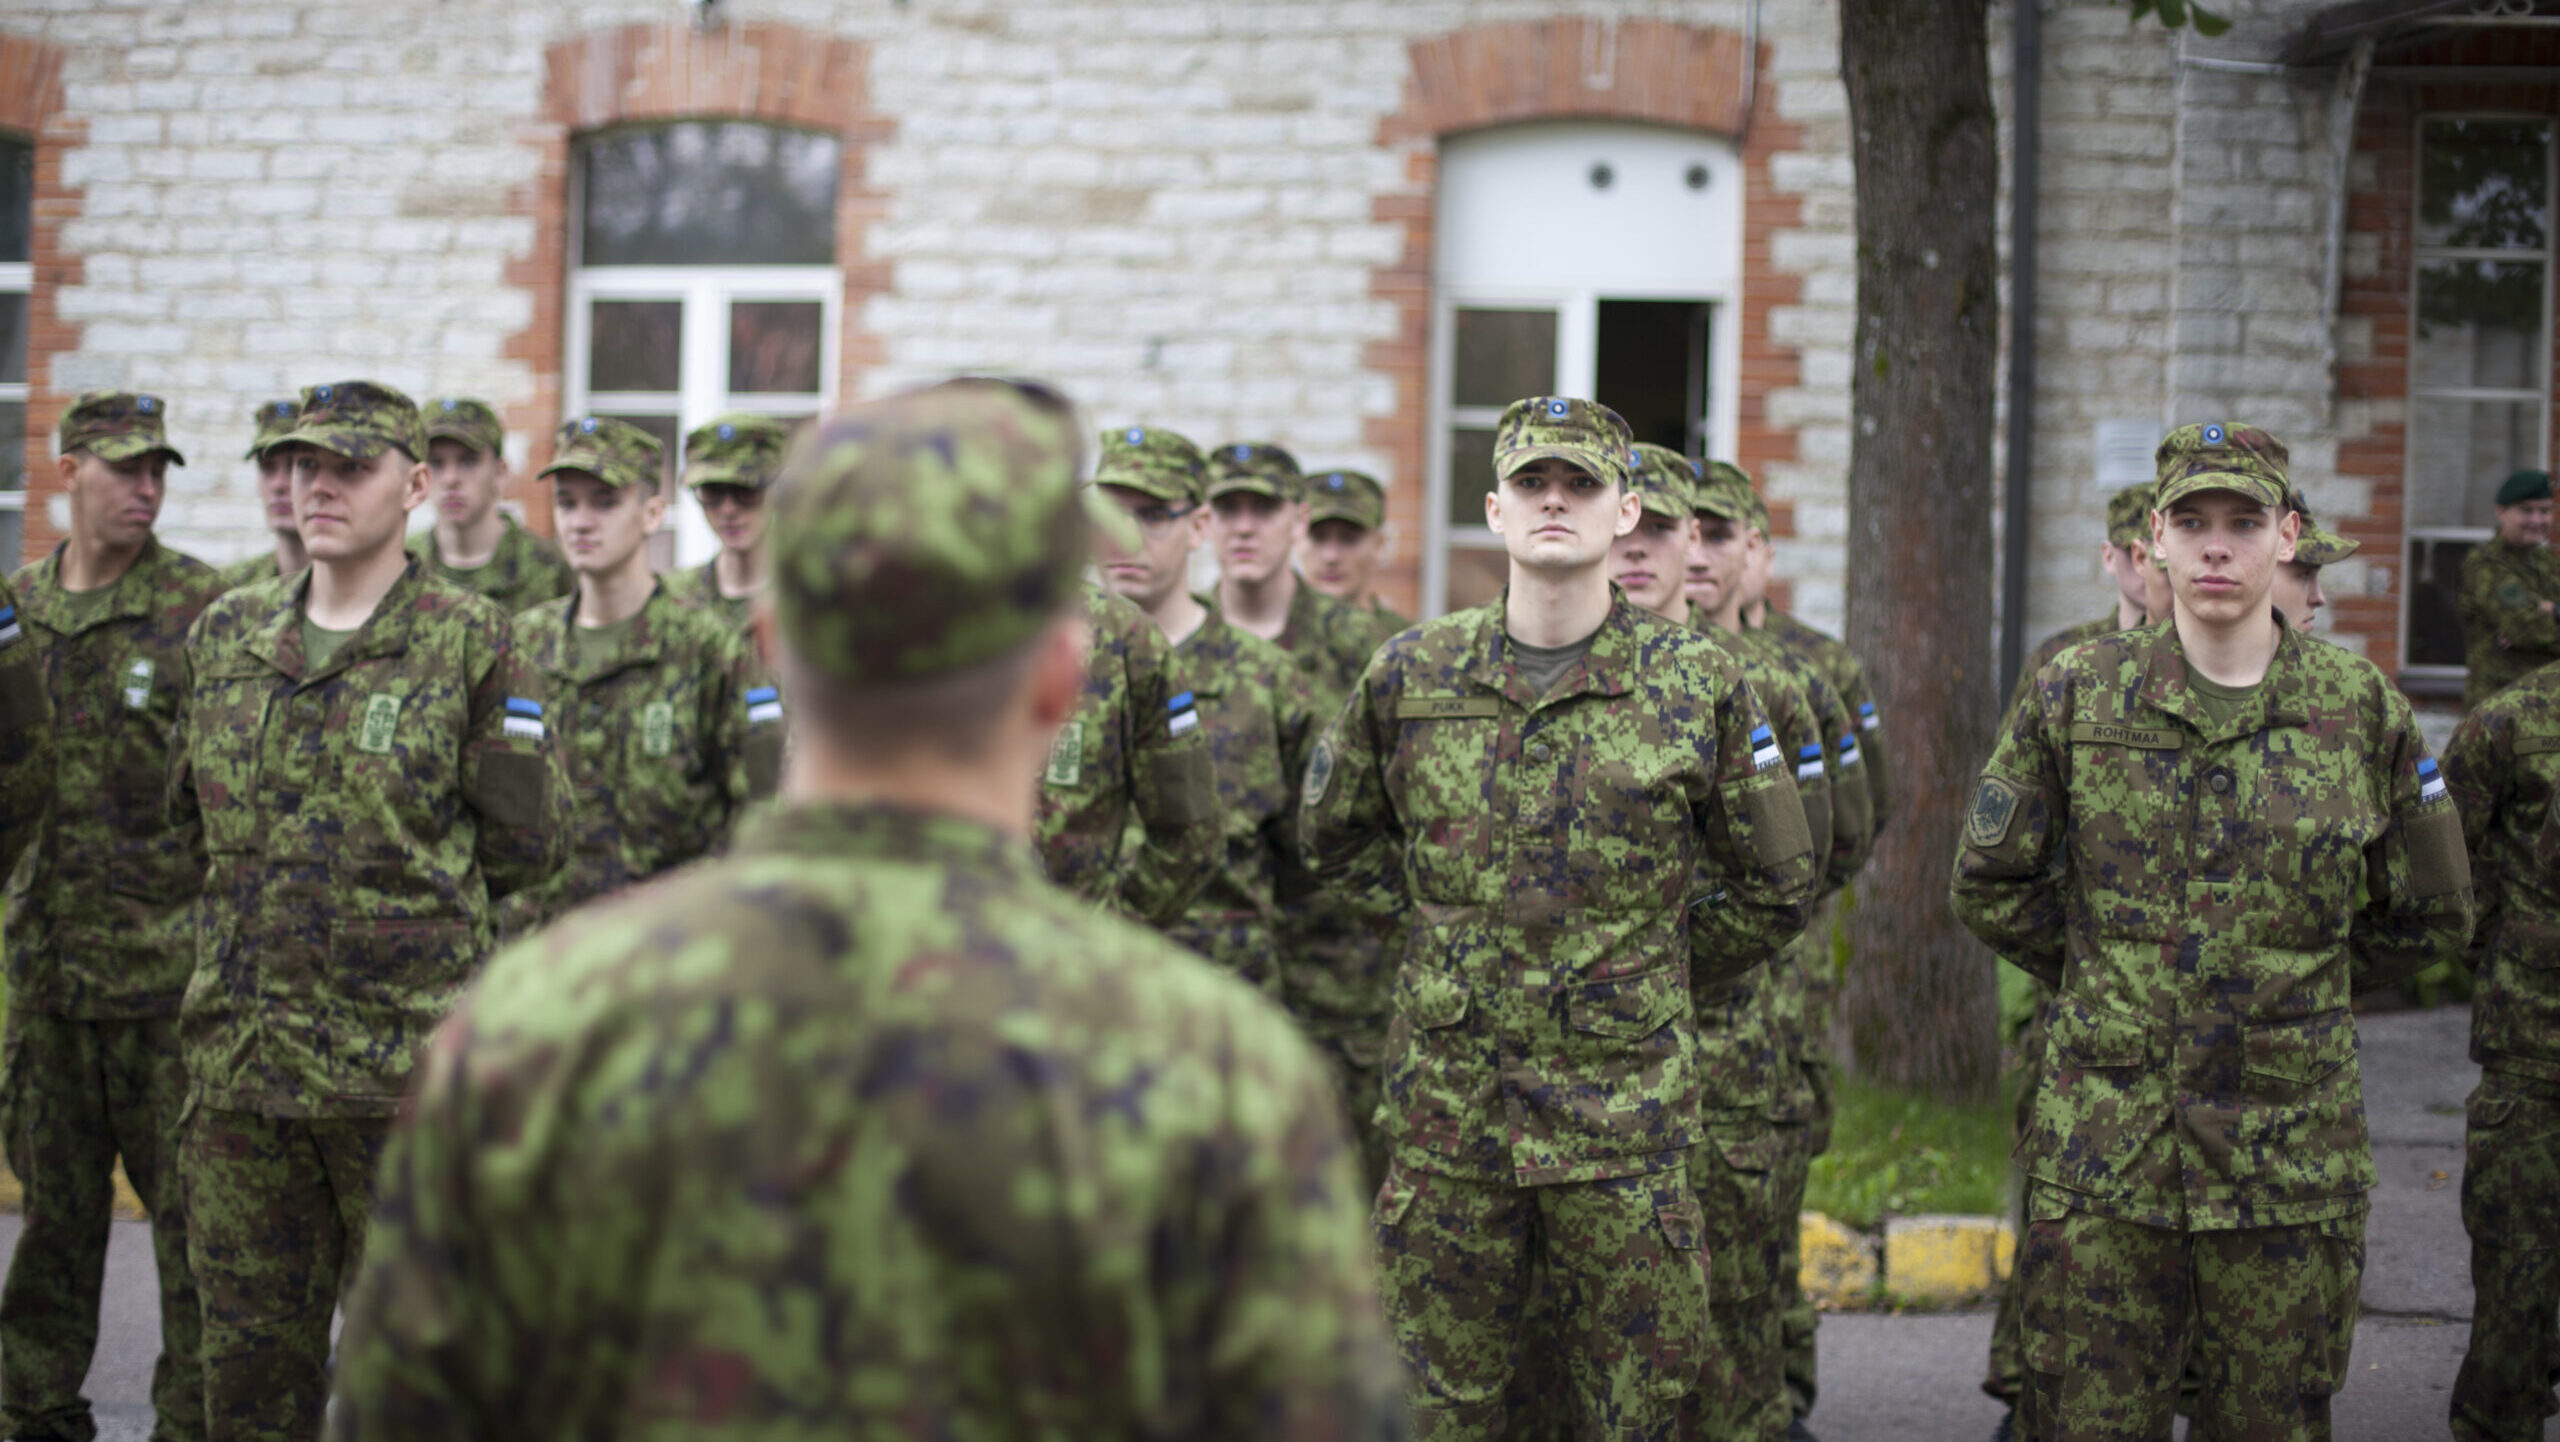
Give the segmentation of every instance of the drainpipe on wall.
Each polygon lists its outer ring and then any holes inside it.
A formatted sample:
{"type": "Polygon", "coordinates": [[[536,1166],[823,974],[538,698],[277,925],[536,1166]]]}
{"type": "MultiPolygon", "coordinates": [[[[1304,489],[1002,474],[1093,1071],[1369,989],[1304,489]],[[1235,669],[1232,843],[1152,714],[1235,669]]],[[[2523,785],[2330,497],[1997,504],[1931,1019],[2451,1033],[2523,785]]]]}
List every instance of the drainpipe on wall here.
{"type": "Polygon", "coordinates": [[[1999,695],[2004,698],[2013,691],[2025,656],[2033,462],[2035,368],[2037,160],[2040,71],[2039,0],[2017,0],[2013,18],[2010,327],[2002,550],[1999,662],[1999,695]]]}

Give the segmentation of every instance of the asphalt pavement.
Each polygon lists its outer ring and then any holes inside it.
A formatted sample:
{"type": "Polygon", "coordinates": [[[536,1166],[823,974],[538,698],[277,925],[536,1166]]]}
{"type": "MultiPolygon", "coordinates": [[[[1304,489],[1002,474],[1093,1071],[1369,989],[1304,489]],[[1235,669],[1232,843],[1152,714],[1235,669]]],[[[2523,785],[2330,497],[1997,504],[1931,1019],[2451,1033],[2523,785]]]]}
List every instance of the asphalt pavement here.
{"type": "MultiPolygon", "coordinates": [[[[2336,1442],[2417,1442],[2446,1437],[2447,1395],[2467,1341],[2470,1291],[2459,1205],[2463,1101],[2477,1077],[2466,1057],[2468,1011],[2444,1009],[2374,1015],[2360,1021],[2364,1082],[2379,1175],[2368,1234],[2368,1267],[2349,1385],[2335,1404],[2336,1442]]],[[[1978,1391],[1992,1319],[1986,1310],[1925,1314],[1834,1314],[1824,1318],[1820,1338],[1821,1400],[1809,1422],[1820,1442],[1977,1442],[1990,1436],[2001,1408],[1978,1391]]],[[[113,1223],[99,1349],[85,1389],[96,1408],[101,1442],[142,1442],[150,1433],[149,1377],[157,1349],[157,1310],[146,1222],[113,1223]]],[[[15,1251],[20,1219],[0,1214],[0,1255],[15,1251]]],[[[2560,1425],[2545,1434],[2560,1442],[2560,1425]]]]}

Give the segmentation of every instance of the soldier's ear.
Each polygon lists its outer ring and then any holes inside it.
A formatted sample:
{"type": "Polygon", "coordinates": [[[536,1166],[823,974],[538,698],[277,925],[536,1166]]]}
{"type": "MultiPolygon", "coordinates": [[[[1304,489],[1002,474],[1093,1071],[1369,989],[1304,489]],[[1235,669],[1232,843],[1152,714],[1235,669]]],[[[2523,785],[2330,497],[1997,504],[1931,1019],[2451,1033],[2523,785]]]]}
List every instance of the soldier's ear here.
{"type": "Polygon", "coordinates": [[[2286,510],[2279,525],[2280,544],[2278,550],[2278,563],[2290,562],[2296,557],[2302,520],[2301,512],[2286,510]]]}

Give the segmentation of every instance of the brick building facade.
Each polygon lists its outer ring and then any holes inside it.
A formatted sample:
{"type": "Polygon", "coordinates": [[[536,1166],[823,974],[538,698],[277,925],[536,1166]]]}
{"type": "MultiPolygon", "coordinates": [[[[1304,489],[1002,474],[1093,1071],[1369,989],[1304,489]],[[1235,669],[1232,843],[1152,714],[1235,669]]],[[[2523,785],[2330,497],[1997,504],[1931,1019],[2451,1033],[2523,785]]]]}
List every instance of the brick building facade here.
{"type": "MultiPolygon", "coordinates": [[[[261,544],[241,448],[253,403],[355,373],[501,404],[522,475],[564,412],[611,409],[671,430],[730,403],[802,411],[965,367],[1042,375],[1068,387],[1100,424],[1168,424],[1200,440],[1279,439],[1311,464],[1364,466],[1390,482],[1395,596],[1410,606],[1463,601],[1480,582],[1464,514],[1485,385],[1526,376],[1659,410],[1647,429],[1740,459],[1772,496],[1789,599],[1822,625],[1841,617],[1854,301],[1854,186],[1831,0],[1296,0],[1187,4],[1140,0],[592,0],[542,7],[483,0],[0,0],[0,159],[23,167],[24,255],[0,254],[0,319],[23,313],[18,365],[0,364],[0,448],[24,416],[24,549],[57,539],[50,429],[68,396],[97,385],[158,391],[194,464],[178,473],[164,531],[211,559],[261,544]],[[1645,279],[1617,286],[1605,246],[1576,277],[1574,245],[1629,227],[1654,233],[1645,279]],[[1557,285],[1524,287],[1505,263],[1554,254],[1557,285]]],[[[2522,0],[2388,6],[2231,0],[2235,31],[2212,41],[2129,24],[2120,2],[2047,0],[2042,29],[2028,640],[2099,610],[2102,501],[2173,422],[2240,414],[2286,434],[2313,502],[2367,550],[2330,577],[2336,638],[2399,670],[2415,604],[2425,653],[2425,575],[2485,523],[2466,499],[2486,464],[2549,462],[2552,34],[2522,0]],[[2540,230],[2465,249],[2419,219],[2488,152],[2510,192],[2538,143],[2540,230]],[[2412,467],[2450,422],[2464,426],[2464,465],[2412,467]],[[2498,370],[2488,388],[2444,382],[2456,363],[2498,370]],[[2423,289],[2463,265],[2494,283],[2423,289]],[[2487,313],[2531,291],[2541,299],[2510,323],[2487,313]]],[[[1994,7],[1995,87],[2009,106],[2010,11],[1994,7]]]]}

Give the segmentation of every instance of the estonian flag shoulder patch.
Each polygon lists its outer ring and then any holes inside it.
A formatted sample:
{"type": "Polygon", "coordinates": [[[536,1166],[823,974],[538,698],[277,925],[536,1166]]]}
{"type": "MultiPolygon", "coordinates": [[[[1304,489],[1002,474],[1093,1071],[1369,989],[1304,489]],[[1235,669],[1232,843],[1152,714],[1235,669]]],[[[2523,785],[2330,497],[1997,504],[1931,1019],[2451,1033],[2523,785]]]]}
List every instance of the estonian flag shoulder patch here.
{"type": "Polygon", "coordinates": [[[539,702],[527,698],[510,696],[506,701],[503,733],[510,738],[541,740],[546,734],[543,719],[543,708],[539,702]]]}
{"type": "Polygon", "coordinates": [[[1187,690],[1169,699],[1167,706],[1169,715],[1168,726],[1169,734],[1178,737],[1198,727],[1199,719],[1194,693],[1187,690]]]}
{"type": "Polygon", "coordinates": [[[744,696],[749,724],[759,724],[780,721],[783,714],[778,688],[771,686],[751,688],[744,696]]]}

